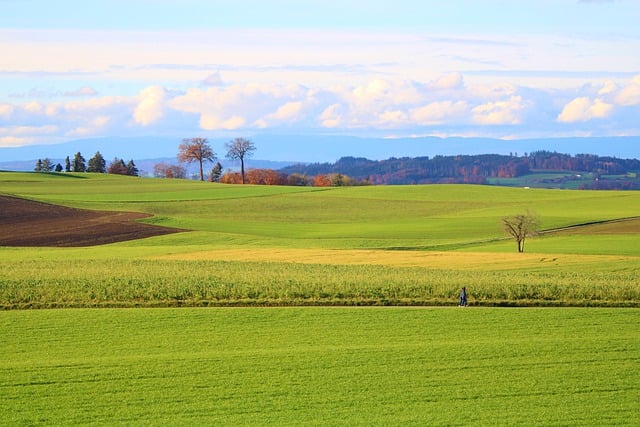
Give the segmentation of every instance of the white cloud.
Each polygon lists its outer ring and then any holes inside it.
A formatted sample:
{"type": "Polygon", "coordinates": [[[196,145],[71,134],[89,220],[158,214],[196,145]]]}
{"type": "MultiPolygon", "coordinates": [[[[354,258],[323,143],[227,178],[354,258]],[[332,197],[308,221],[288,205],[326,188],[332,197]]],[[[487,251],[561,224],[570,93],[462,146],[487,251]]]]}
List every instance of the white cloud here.
{"type": "Polygon", "coordinates": [[[10,118],[14,110],[14,109],[13,105],[7,104],[0,104],[0,118],[6,119],[10,118]]]}
{"type": "Polygon", "coordinates": [[[609,117],[612,113],[614,108],[613,105],[604,102],[598,98],[592,101],[589,97],[580,97],[573,100],[564,106],[562,112],[558,115],[557,120],[564,123],[585,122],[594,119],[601,119],[609,117]]]}
{"type": "Polygon", "coordinates": [[[637,75],[631,82],[620,90],[615,97],[616,104],[623,106],[635,106],[640,105],[640,75],[637,75]]]}
{"type": "Polygon", "coordinates": [[[282,122],[293,122],[300,119],[302,115],[304,104],[302,101],[292,101],[286,103],[278,108],[274,113],[267,114],[260,122],[261,127],[267,127],[269,123],[282,122]]]}
{"type": "Polygon", "coordinates": [[[103,132],[106,127],[111,121],[110,117],[104,116],[96,117],[84,126],[78,127],[67,132],[64,136],[71,137],[83,137],[94,136],[98,135],[103,132]]]}
{"type": "Polygon", "coordinates": [[[405,126],[409,123],[409,118],[406,112],[399,110],[388,110],[379,114],[377,122],[378,125],[384,128],[405,126]]]}
{"type": "Polygon", "coordinates": [[[617,84],[614,81],[610,80],[606,80],[601,89],[598,91],[598,95],[602,96],[611,94],[612,93],[616,92],[618,88],[617,84]]]}
{"type": "Polygon", "coordinates": [[[28,145],[38,143],[38,138],[31,138],[11,136],[0,136],[0,147],[19,147],[28,145]]]}
{"type": "Polygon", "coordinates": [[[38,114],[42,112],[44,108],[43,105],[38,102],[33,101],[33,102],[28,103],[22,107],[26,110],[26,111],[31,113],[38,114]]]}
{"type": "Polygon", "coordinates": [[[441,101],[428,104],[424,106],[410,110],[411,120],[420,125],[435,125],[444,123],[448,121],[459,119],[467,114],[469,109],[468,103],[465,101],[441,101]]]}
{"type": "Polygon", "coordinates": [[[337,128],[343,126],[343,117],[341,111],[343,109],[342,105],[336,103],[329,106],[320,114],[319,119],[322,126],[328,128],[337,128]]]}
{"type": "Polygon", "coordinates": [[[294,121],[300,118],[304,105],[312,101],[312,93],[305,88],[295,85],[286,86],[259,84],[248,84],[246,85],[234,85],[223,87],[210,87],[206,89],[192,88],[168,101],[167,105],[174,110],[200,115],[200,126],[205,130],[230,129],[238,129],[252,123],[257,127],[263,127],[270,121],[294,121]]]}
{"type": "Polygon", "coordinates": [[[139,97],[140,101],[134,111],[133,115],[135,122],[143,126],[146,126],[158,121],[164,116],[164,101],[166,93],[162,87],[158,86],[151,86],[141,91],[139,97]]]}
{"type": "Polygon", "coordinates": [[[58,127],[54,125],[46,125],[44,126],[22,126],[0,127],[0,135],[11,136],[39,135],[44,135],[53,134],[58,131],[58,127]]]}
{"type": "Polygon", "coordinates": [[[429,83],[428,87],[433,90],[447,90],[460,89],[464,87],[464,80],[462,74],[458,72],[442,75],[434,81],[429,83]]]}
{"type": "Polygon", "coordinates": [[[202,113],[200,120],[200,125],[201,129],[206,130],[234,130],[242,128],[246,123],[246,119],[240,116],[233,116],[225,118],[222,118],[214,114],[208,113],[202,113]]]}
{"type": "Polygon", "coordinates": [[[474,123],[485,125],[516,125],[522,122],[521,114],[526,107],[526,102],[524,102],[521,96],[512,96],[510,99],[482,104],[472,109],[472,115],[474,123]]]}
{"type": "Polygon", "coordinates": [[[48,125],[44,126],[20,126],[0,127],[0,147],[17,147],[37,143],[42,135],[43,136],[53,135],[58,131],[58,127],[53,125],[48,125]]]}
{"type": "MultiPolygon", "coordinates": [[[[624,132],[632,133],[635,128],[636,106],[640,104],[640,75],[627,83],[611,80],[585,84],[569,90],[542,91],[515,85],[507,81],[489,84],[469,83],[457,72],[425,82],[380,76],[351,85],[347,84],[304,86],[261,83],[232,84],[202,87],[202,75],[189,86],[181,86],[179,91],[158,85],[141,88],[136,96],[91,96],[60,102],[33,101],[21,104],[0,104],[0,126],[10,119],[12,127],[23,131],[0,135],[13,144],[20,142],[15,138],[43,143],[49,140],[104,135],[187,133],[200,129],[211,132],[222,131],[274,129],[283,126],[303,133],[323,128],[346,132],[385,133],[392,128],[394,135],[471,133],[496,137],[556,136],[559,123],[578,123],[573,127],[566,126],[561,131],[567,133],[585,130],[577,128],[581,122],[613,117],[624,132]],[[38,133],[36,128],[46,126],[51,134],[38,133]],[[508,133],[502,126],[509,126],[508,133]]],[[[599,134],[598,128],[611,132],[603,122],[593,121],[593,134],[599,134]]]]}

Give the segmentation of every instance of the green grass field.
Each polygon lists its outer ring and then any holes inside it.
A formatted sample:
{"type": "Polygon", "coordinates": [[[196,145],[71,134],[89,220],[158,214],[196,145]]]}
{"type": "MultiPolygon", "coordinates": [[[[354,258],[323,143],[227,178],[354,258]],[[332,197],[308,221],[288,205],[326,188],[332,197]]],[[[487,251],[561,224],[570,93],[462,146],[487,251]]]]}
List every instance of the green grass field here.
{"type": "Polygon", "coordinates": [[[4,308],[68,308],[53,310],[8,310],[0,312],[0,425],[638,425],[640,339],[637,308],[640,304],[640,250],[637,221],[596,224],[528,240],[522,255],[501,231],[500,217],[532,209],[538,213],[546,229],[636,216],[640,210],[639,193],[542,190],[455,185],[340,188],[226,186],[180,180],[139,179],[104,175],[0,173],[0,193],[81,208],[148,212],[155,216],[145,221],[194,231],[134,241],[83,248],[0,248],[0,305],[4,308]],[[471,308],[454,308],[461,285],[469,288],[471,308]],[[399,305],[405,307],[308,307],[318,305],[399,305]],[[493,306],[548,306],[557,308],[499,308],[493,306]]]}
{"type": "Polygon", "coordinates": [[[0,333],[4,340],[0,350],[0,424],[11,425],[475,425],[639,425],[638,402],[640,398],[640,336],[637,309],[360,308],[183,308],[179,309],[42,310],[0,312],[0,333]]]}
{"type": "Polygon", "coordinates": [[[500,217],[532,209],[540,215],[545,229],[634,216],[640,211],[640,198],[636,192],[600,192],[521,189],[458,185],[319,188],[220,185],[181,180],[163,180],[87,174],[74,175],[0,173],[0,193],[89,209],[129,210],[154,214],[147,222],[194,231],[141,240],[81,249],[39,248],[1,248],[0,304],[5,308],[38,307],[210,305],[362,305],[455,305],[458,288],[468,286],[474,305],[639,306],[640,246],[637,242],[638,222],[620,223],[605,228],[586,228],[528,240],[526,254],[515,254],[515,242],[504,238],[500,217]]]}

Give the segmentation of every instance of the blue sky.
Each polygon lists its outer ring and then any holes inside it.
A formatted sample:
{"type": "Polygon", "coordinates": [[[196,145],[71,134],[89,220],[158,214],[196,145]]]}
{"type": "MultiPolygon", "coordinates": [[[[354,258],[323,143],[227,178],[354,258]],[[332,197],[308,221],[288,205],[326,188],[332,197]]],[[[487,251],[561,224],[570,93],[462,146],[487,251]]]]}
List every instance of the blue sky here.
{"type": "Polygon", "coordinates": [[[419,136],[479,136],[505,139],[544,138],[571,136],[617,136],[640,135],[640,2],[633,0],[573,0],[311,1],[94,0],[90,2],[25,0],[0,0],[0,148],[56,143],[77,139],[105,137],[158,136],[257,137],[262,133],[363,135],[389,138],[419,136]]]}

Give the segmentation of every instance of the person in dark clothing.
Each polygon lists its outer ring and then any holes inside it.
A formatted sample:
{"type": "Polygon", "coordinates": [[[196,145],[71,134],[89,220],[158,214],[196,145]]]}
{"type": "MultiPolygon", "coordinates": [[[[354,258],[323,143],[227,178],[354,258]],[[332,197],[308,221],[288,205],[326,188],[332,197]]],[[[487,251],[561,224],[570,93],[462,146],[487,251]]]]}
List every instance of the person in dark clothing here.
{"type": "Polygon", "coordinates": [[[467,296],[466,287],[461,288],[459,305],[461,307],[466,307],[467,305],[467,296]]]}

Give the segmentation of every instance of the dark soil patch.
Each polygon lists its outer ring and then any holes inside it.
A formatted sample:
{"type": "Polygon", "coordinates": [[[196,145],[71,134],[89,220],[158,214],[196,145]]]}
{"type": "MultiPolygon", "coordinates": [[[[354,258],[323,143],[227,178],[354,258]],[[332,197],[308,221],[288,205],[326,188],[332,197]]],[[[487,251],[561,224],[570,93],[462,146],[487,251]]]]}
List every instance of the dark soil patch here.
{"type": "Polygon", "coordinates": [[[150,217],[150,215],[138,213],[83,210],[27,200],[14,197],[0,195],[0,246],[35,247],[79,247],[99,245],[163,235],[184,231],[184,230],[170,228],[136,222],[136,220],[150,217]]]}

